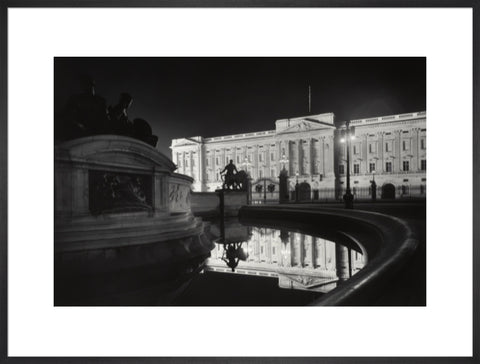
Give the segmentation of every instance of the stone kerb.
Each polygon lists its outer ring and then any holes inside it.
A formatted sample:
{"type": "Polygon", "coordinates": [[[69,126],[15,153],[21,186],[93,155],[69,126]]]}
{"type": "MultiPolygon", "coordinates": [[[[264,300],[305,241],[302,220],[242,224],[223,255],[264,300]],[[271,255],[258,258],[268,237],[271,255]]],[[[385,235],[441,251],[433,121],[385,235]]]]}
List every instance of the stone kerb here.
{"type": "Polygon", "coordinates": [[[381,295],[382,289],[388,285],[389,280],[399,273],[413,255],[418,245],[418,239],[408,223],[398,218],[383,214],[372,212],[325,208],[319,209],[310,209],[297,206],[285,206],[280,207],[246,206],[240,210],[240,220],[249,223],[254,223],[260,226],[273,227],[280,225],[287,228],[298,230],[310,235],[318,234],[323,229],[328,229],[332,231],[332,239],[336,238],[334,229],[348,234],[360,242],[367,253],[369,263],[361,270],[352,277],[336,288],[315,301],[312,305],[332,306],[345,305],[367,305],[381,295]]]}

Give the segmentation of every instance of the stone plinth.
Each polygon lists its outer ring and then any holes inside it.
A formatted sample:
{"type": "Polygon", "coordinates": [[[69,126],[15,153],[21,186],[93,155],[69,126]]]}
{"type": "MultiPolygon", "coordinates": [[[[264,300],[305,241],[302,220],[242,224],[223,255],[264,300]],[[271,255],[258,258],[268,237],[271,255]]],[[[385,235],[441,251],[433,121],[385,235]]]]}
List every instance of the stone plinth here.
{"type": "MultiPolygon", "coordinates": [[[[196,216],[208,216],[210,217],[219,216],[220,212],[220,198],[219,194],[220,190],[216,192],[191,192],[191,206],[192,210],[196,216]]],[[[241,207],[247,205],[248,191],[234,191],[226,190],[223,191],[224,197],[224,216],[229,217],[238,216],[238,212],[241,207]]]]}
{"type": "Polygon", "coordinates": [[[103,249],[161,242],[201,235],[203,231],[203,222],[193,216],[190,203],[190,188],[193,181],[191,177],[174,173],[176,167],[171,160],[149,145],[139,140],[127,137],[108,135],[99,135],[72,140],[55,146],[55,251],[59,252],[103,249]]]}

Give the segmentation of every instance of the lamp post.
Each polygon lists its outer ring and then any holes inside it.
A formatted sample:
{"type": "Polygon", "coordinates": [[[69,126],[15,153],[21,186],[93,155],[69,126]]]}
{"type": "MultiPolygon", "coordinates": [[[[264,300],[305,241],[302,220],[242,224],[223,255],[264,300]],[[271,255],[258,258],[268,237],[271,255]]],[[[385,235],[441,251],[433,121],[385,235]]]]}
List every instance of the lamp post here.
{"type": "Polygon", "coordinates": [[[252,192],[251,179],[248,171],[248,167],[252,165],[251,164],[248,160],[248,158],[246,155],[242,164],[244,166],[247,176],[247,198],[248,204],[250,204],[252,200],[252,195],[251,197],[252,192]]]}
{"type": "Polygon", "coordinates": [[[283,154],[281,159],[279,161],[282,165],[282,169],[279,174],[278,179],[279,177],[279,202],[282,203],[289,201],[289,195],[290,193],[288,177],[288,173],[284,165],[290,161],[286,158],[285,154],[283,154]]]}
{"type": "Polygon", "coordinates": [[[266,204],[267,195],[266,192],[266,176],[265,171],[266,173],[265,167],[264,165],[263,169],[264,173],[263,171],[263,177],[264,187],[263,185],[264,193],[264,204],[266,204]]]}
{"type": "Polygon", "coordinates": [[[347,150],[346,154],[347,170],[346,181],[347,183],[346,192],[343,197],[345,204],[345,208],[349,209],[353,209],[353,195],[350,188],[350,150],[351,140],[355,138],[350,127],[350,121],[346,121],[345,137],[341,139],[341,142],[346,142],[347,150]]]}
{"type": "Polygon", "coordinates": [[[372,180],[371,184],[372,196],[372,201],[376,201],[376,190],[377,188],[375,180],[375,175],[376,171],[374,169],[372,172],[372,180]]]}

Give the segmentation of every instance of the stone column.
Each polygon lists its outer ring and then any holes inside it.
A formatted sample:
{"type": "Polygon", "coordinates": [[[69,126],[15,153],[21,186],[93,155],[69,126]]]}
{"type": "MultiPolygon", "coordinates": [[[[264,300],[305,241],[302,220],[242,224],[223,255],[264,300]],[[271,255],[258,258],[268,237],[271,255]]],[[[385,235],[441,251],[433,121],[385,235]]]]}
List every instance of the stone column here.
{"type": "MultiPolygon", "coordinates": [[[[248,162],[248,147],[245,145],[243,149],[244,153],[243,154],[243,158],[241,158],[241,164],[242,164],[246,161],[248,162]]],[[[242,165],[242,169],[243,167],[247,173],[247,170],[250,174],[251,170],[251,167],[244,166],[242,165]]]]}
{"type": "Polygon", "coordinates": [[[297,145],[297,170],[301,175],[303,172],[303,144],[302,139],[299,139],[296,141],[297,145]]]}
{"type": "Polygon", "coordinates": [[[303,234],[299,234],[299,261],[298,265],[301,267],[304,267],[305,254],[305,250],[304,245],[305,235],[303,234]]]}
{"type": "Polygon", "coordinates": [[[363,173],[368,173],[369,153],[368,137],[368,133],[366,133],[362,135],[363,142],[362,154],[362,156],[364,163],[362,163],[363,165],[363,173]]]}
{"type": "Polygon", "coordinates": [[[308,173],[311,177],[315,171],[314,166],[316,162],[315,159],[315,155],[313,151],[313,145],[314,143],[313,138],[309,138],[311,139],[308,139],[308,173]]]}
{"type": "Polygon", "coordinates": [[[319,174],[322,174],[325,178],[325,137],[322,136],[319,140],[318,151],[319,149],[319,164],[320,162],[319,169],[319,174]]]}
{"type": "Polygon", "coordinates": [[[192,176],[193,169],[192,168],[192,151],[190,150],[188,154],[188,158],[187,156],[189,166],[188,167],[188,175],[191,176],[192,176]]]}
{"type": "Polygon", "coordinates": [[[291,142],[292,141],[288,140],[286,141],[285,142],[285,148],[286,154],[285,152],[286,157],[289,161],[287,166],[286,166],[288,173],[289,176],[292,176],[293,164],[293,154],[291,150],[291,142]]]}
{"type": "Polygon", "coordinates": [[[203,145],[199,143],[198,150],[198,178],[200,185],[200,190],[202,193],[205,189],[204,174],[204,160],[203,145]]]}
{"type": "Polygon", "coordinates": [[[290,243],[289,241],[290,247],[290,264],[287,266],[294,266],[295,264],[295,247],[294,249],[295,242],[295,238],[294,233],[290,233],[290,243]]]}
{"type": "Polygon", "coordinates": [[[348,250],[345,246],[338,244],[336,244],[335,259],[336,257],[336,272],[337,276],[340,281],[344,281],[348,279],[349,277],[349,265],[348,250]]]}
{"type": "Polygon", "coordinates": [[[420,171],[421,164],[419,156],[420,155],[419,150],[420,143],[419,138],[419,133],[420,129],[419,128],[415,128],[411,130],[413,135],[412,142],[413,140],[412,151],[413,156],[412,160],[415,165],[412,165],[412,170],[419,171],[420,171]]]}
{"type": "Polygon", "coordinates": [[[186,171],[186,167],[185,165],[186,159],[186,155],[184,150],[181,154],[182,165],[181,172],[183,175],[186,171]]]}
{"type": "Polygon", "coordinates": [[[376,168],[377,168],[379,173],[383,173],[384,171],[384,164],[385,166],[384,159],[384,147],[385,149],[384,140],[384,132],[379,132],[378,135],[378,153],[380,164],[380,166],[378,166],[378,162],[376,168]]]}
{"type": "Polygon", "coordinates": [[[334,148],[335,150],[334,138],[333,134],[328,136],[325,140],[326,144],[325,147],[325,151],[326,153],[324,161],[325,161],[325,174],[328,175],[333,175],[334,173],[334,148]],[[327,143],[329,147],[327,150],[327,143]]]}
{"type": "Polygon", "coordinates": [[[395,173],[399,173],[401,170],[402,151],[401,138],[402,130],[396,130],[395,132],[394,130],[395,136],[395,148],[394,156],[395,154],[394,165],[395,165],[393,171],[395,173]]]}
{"type": "Polygon", "coordinates": [[[255,174],[255,179],[258,179],[259,175],[259,164],[258,159],[259,149],[258,145],[254,145],[252,149],[253,153],[252,154],[252,171],[253,169],[255,171],[254,176],[255,174]]]}
{"type": "Polygon", "coordinates": [[[260,241],[258,234],[258,232],[257,231],[256,238],[254,241],[254,253],[255,257],[254,261],[256,262],[260,262],[261,258],[260,241]]]}
{"type": "Polygon", "coordinates": [[[282,170],[282,165],[280,161],[282,158],[282,147],[281,142],[277,141],[275,141],[275,149],[277,153],[276,154],[275,165],[277,166],[276,170],[276,174],[279,175],[281,170],[282,170]]]}
{"type": "Polygon", "coordinates": [[[325,240],[320,238],[317,238],[318,244],[319,244],[319,248],[317,251],[317,253],[320,259],[319,260],[321,261],[320,265],[325,271],[327,267],[327,254],[325,240]]]}

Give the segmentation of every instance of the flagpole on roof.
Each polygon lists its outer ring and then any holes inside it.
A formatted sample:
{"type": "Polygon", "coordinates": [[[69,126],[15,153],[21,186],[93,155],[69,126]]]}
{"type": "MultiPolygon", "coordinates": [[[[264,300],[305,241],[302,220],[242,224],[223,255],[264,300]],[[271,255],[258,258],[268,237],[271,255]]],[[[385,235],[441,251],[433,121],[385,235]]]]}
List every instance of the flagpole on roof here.
{"type": "Polygon", "coordinates": [[[308,89],[308,113],[311,114],[311,87],[309,84],[308,89]]]}

